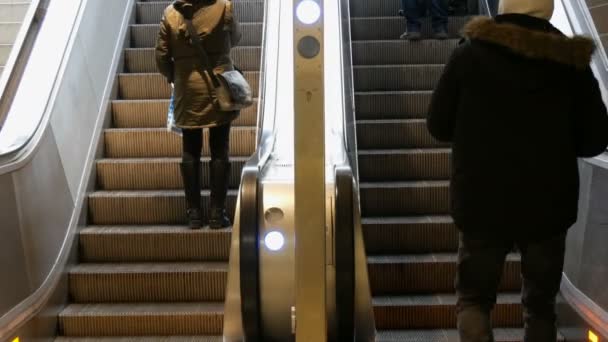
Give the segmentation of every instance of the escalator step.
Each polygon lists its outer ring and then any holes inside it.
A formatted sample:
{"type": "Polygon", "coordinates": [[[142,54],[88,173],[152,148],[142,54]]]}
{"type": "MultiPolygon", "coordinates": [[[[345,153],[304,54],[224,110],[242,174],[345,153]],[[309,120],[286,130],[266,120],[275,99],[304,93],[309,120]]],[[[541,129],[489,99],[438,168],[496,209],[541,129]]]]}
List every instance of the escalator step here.
{"type": "Polygon", "coordinates": [[[362,224],[365,240],[366,251],[370,255],[382,255],[403,253],[405,252],[412,253],[453,252],[457,250],[458,246],[458,232],[451,217],[447,216],[411,216],[403,217],[363,218],[362,224]]]}
{"type": "Polygon", "coordinates": [[[446,64],[451,54],[458,45],[459,39],[440,40],[424,40],[417,42],[412,42],[401,40],[384,40],[352,41],[352,47],[353,65],[389,65],[412,64],[446,64]]]}
{"type": "MultiPolygon", "coordinates": [[[[151,129],[107,129],[104,134],[105,140],[105,154],[107,158],[148,158],[181,157],[182,149],[182,141],[181,137],[163,128],[155,128],[151,129]]],[[[255,143],[256,129],[253,127],[233,127],[230,133],[230,154],[233,156],[249,156],[255,151],[255,143]]],[[[208,130],[204,130],[203,154],[209,157],[208,134],[208,130]]]]}
{"type": "MultiPolygon", "coordinates": [[[[159,23],[153,24],[139,24],[131,25],[131,48],[149,48],[155,46],[159,29],[159,23]]],[[[248,23],[241,23],[242,38],[238,44],[240,46],[260,46],[262,42],[262,30],[263,26],[261,22],[248,23]]]]}
{"type": "Polygon", "coordinates": [[[383,118],[399,119],[422,118],[426,116],[432,95],[432,91],[372,91],[368,92],[355,92],[355,102],[357,110],[356,116],[358,120],[374,118],[376,113],[382,113],[383,118]]]}
{"type": "Polygon", "coordinates": [[[444,180],[449,179],[451,172],[451,149],[439,148],[441,149],[412,149],[390,150],[359,150],[358,154],[359,174],[360,180],[364,182],[383,181],[433,180],[444,180]]]}
{"type": "Polygon", "coordinates": [[[53,340],[56,342],[137,342],[141,341],[170,342],[223,342],[223,336],[170,336],[172,337],[164,336],[142,336],[140,337],[86,337],[81,338],[67,337],[60,337],[53,340]]]}
{"type": "Polygon", "coordinates": [[[401,2],[393,0],[376,0],[372,1],[350,1],[350,12],[351,18],[358,17],[377,16],[386,17],[391,16],[395,16],[401,8],[401,2]]]}
{"type": "Polygon", "coordinates": [[[61,335],[74,337],[81,336],[160,336],[221,335],[223,323],[223,302],[208,302],[202,303],[192,302],[190,303],[140,303],[110,304],[70,304],[59,314],[59,323],[61,335]]]}
{"type": "Polygon", "coordinates": [[[431,136],[426,127],[426,120],[422,119],[407,119],[403,120],[361,120],[357,121],[357,138],[358,148],[362,150],[379,149],[398,149],[421,148],[435,148],[448,147],[449,144],[440,142],[436,140],[431,136]]]}
{"type": "MultiPolygon", "coordinates": [[[[167,112],[170,100],[116,100],[112,101],[113,125],[116,128],[165,128],[167,124],[167,112]]],[[[254,99],[253,105],[241,111],[240,116],[233,122],[233,126],[255,126],[257,119],[257,99],[254,99]]]]}
{"type": "Polygon", "coordinates": [[[179,263],[129,263],[107,264],[81,264],[73,267],[68,271],[70,293],[74,303],[100,303],[155,302],[199,302],[203,301],[216,302],[223,301],[227,280],[228,263],[218,262],[181,262],[179,263]]]}
{"type": "Polygon", "coordinates": [[[133,262],[162,261],[166,262],[177,261],[228,261],[229,256],[231,229],[212,230],[208,229],[193,230],[183,226],[149,226],[145,227],[135,226],[90,226],[79,231],[80,255],[82,262],[133,262]]]}
{"type": "MultiPolygon", "coordinates": [[[[148,73],[157,72],[154,52],[154,48],[129,48],[125,50],[125,66],[127,72],[136,73],[148,73]]],[[[257,46],[237,46],[232,49],[231,54],[235,65],[243,71],[259,71],[260,67],[261,53],[261,48],[257,46]]]]}
{"type": "Polygon", "coordinates": [[[388,91],[396,89],[402,90],[417,91],[433,90],[439,79],[443,71],[444,65],[368,65],[364,66],[355,66],[353,70],[354,74],[355,87],[355,91],[359,92],[370,91],[388,91]]]}
{"type": "MultiPolygon", "coordinates": [[[[436,253],[432,254],[379,256],[368,257],[369,280],[373,295],[379,296],[384,295],[397,295],[402,293],[417,294],[447,293],[453,291],[457,265],[457,253],[436,253]]],[[[519,255],[508,255],[500,287],[501,291],[518,291],[521,286],[521,271],[519,255]]]]}
{"type": "MultiPolygon", "coordinates": [[[[398,39],[405,30],[406,22],[403,17],[396,16],[396,12],[387,17],[357,17],[351,19],[351,32],[352,40],[391,40],[398,39]]],[[[450,38],[455,39],[460,38],[460,32],[465,23],[470,19],[467,17],[455,17],[448,21],[448,33],[450,38]]],[[[422,35],[430,38],[433,32],[429,18],[426,18],[422,20],[422,35]]]]}
{"type": "Polygon", "coordinates": [[[447,181],[414,181],[412,182],[393,182],[361,183],[360,187],[362,215],[366,217],[391,216],[400,216],[404,214],[415,215],[438,214],[444,214],[449,212],[449,185],[447,181]]]}
{"type": "Polygon", "coordinates": [[[139,337],[59,337],[55,339],[55,342],[141,342],[151,341],[160,342],[223,342],[223,336],[141,336],[139,337]]]}
{"type": "MultiPolygon", "coordinates": [[[[459,341],[457,330],[453,329],[447,330],[383,330],[378,332],[376,341],[379,342],[455,342],[459,341]]],[[[495,342],[523,342],[524,335],[523,333],[523,329],[494,329],[495,342]]],[[[563,337],[559,336],[558,341],[564,341],[563,337]]]]}
{"type": "MultiPolygon", "coordinates": [[[[169,99],[171,95],[171,88],[164,77],[159,73],[131,73],[129,74],[120,74],[118,78],[119,88],[119,95],[121,99],[129,99],[133,100],[138,99],[142,100],[169,99]]],[[[257,97],[258,91],[259,72],[255,71],[244,72],[245,79],[249,82],[254,97],[257,97]]]]}
{"type": "MultiPolygon", "coordinates": [[[[456,329],[456,295],[439,294],[437,295],[411,296],[374,297],[373,302],[376,324],[376,328],[380,330],[393,329],[456,329]]],[[[520,293],[498,294],[497,304],[492,314],[493,326],[498,327],[520,327],[522,323],[522,311],[520,293]]]]}
{"type": "MultiPolygon", "coordinates": [[[[184,224],[186,204],[183,191],[98,191],[88,195],[89,220],[92,225],[145,225],[168,224],[184,224]]],[[[229,216],[233,216],[237,192],[229,190],[227,201],[227,211],[229,216]]],[[[202,191],[202,208],[209,208],[209,191],[202,191]]]]}
{"type": "MultiPolygon", "coordinates": [[[[104,159],[96,161],[97,171],[97,184],[99,190],[161,190],[182,189],[183,186],[180,169],[181,158],[138,159],[104,159]]],[[[241,176],[241,172],[248,158],[246,157],[236,157],[231,159],[232,165],[229,187],[234,189],[238,188],[241,176]]],[[[204,158],[202,165],[202,188],[209,188],[210,184],[209,158],[204,158]]]]}
{"type": "MultiPolygon", "coordinates": [[[[150,2],[138,2],[136,6],[137,22],[143,24],[158,24],[165,8],[173,2],[171,1],[152,1],[150,2]]],[[[234,1],[234,10],[236,15],[240,22],[258,22],[262,20],[264,12],[264,2],[261,0],[257,1],[253,0],[249,0],[245,1],[234,1]]]]}

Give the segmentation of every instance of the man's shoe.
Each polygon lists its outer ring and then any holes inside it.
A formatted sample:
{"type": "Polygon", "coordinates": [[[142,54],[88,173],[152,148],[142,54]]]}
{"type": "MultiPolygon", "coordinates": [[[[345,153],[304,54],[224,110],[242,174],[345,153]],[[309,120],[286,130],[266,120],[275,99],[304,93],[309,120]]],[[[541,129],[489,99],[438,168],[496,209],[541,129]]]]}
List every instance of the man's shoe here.
{"type": "Polygon", "coordinates": [[[412,32],[407,32],[403,33],[400,37],[400,39],[412,41],[417,41],[421,40],[421,32],[417,31],[410,31],[412,32]]]}
{"type": "Polygon", "coordinates": [[[202,213],[201,209],[195,208],[189,208],[191,209],[187,209],[187,213],[188,225],[190,229],[200,229],[202,226],[203,222],[202,217],[202,213]]]}
{"type": "Polygon", "coordinates": [[[439,31],[434,33],[434,38],[439,40],[443,40],[448,39],[448,33],[445,31],[439,31]]]}
{"type": "Polygon", "coordinates": [[[209,221],[209,225],[211,229],[219,229],[226,228],[231,226],[231,221],[228,217],[224,208],[211,208],[210,211],[209,221]]]}

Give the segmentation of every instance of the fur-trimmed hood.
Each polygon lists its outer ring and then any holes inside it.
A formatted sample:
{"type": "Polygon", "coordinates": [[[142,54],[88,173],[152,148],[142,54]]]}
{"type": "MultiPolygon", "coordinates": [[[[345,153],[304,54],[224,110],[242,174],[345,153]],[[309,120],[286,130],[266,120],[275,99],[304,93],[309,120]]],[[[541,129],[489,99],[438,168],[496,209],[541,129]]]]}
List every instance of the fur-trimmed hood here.
{"type": "MultiPolygon", "coordinates": [[[[463,35],[470,40],[478,40],[506,47],[515,53],[531,59],[550,60],[562,64],[570,65],[582,69],[587,67],[596,48],[593,40],[582,36],[568,37],[562,34],[545,21],[546,25],[550,27],[544,30],[539,30],[526,27],[507,20],[500,22],[496,19],[484,17],[475,17],[463,28],[463,35]]],[[[539,20],[539,19],[518,15],[518,20],[539,20]]]]}

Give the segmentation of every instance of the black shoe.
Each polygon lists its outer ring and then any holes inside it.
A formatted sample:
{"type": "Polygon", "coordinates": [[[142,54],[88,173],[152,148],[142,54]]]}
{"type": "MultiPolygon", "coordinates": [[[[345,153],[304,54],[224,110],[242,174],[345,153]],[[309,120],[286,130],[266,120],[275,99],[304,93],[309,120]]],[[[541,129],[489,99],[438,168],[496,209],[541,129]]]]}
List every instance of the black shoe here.
{"type": "Polygon", "coordinates": [[[417,31],[410,31],[412,32],[407,32],[403,33],[400,37],[400,39],[403,39],[411,41],[417,41],[421,40],[422,37],[421,32],[417,31]]]}
{"type": "Polygon", "coordinates": [[[230,227],[232,224],[230,218],[228,217],[224,208],[211,208],[210,211],[209,221],[209,225],[211,229],[220,229],[230,227]]]}
{"type": "Polygon", "coordinates": [[[218,229],[231,226],[231,221],[227,216],[225,210],[227,193],[229,184],[231,164],[226,160],[213,160],[210,164],[210,185],[211,189],[210,202],[210,209],[209,224],[211,229],[218,229]]]}
{"type": "Polygon", "coordinates": [[[442,30],[434,33],[434,38],[439,40],[443,40],[448,39],[448,33],[446,31],[442,30]]]}
{"type": "Polygon", "coordinates": [[[201,166],[200,162],[182,162],[180,166],[183,180],[186,200],[186,206],[187,208],[186,213],[188,222],[188,226],[192,229],[200,229],[202,225],[201,194],[201,166]]]}

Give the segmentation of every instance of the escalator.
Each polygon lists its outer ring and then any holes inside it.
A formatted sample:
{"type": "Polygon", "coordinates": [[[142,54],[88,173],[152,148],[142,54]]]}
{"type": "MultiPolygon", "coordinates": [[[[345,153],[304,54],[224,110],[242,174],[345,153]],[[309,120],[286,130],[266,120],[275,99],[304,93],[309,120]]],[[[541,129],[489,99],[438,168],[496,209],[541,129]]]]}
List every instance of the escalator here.
{"type": "MultiPolygon", "coordinates": [[[[230,230],[189,230],[184,225],[184,199],[179,170],[181,151],[181,138],[165,129],[170,87],[156,69],[153,49],[162,12],[171,2],[138,1],[135,5],[135,22],[130,28],[130,45],[124,52],[124,66],[117,79],[117,99],[111,102],[112,125],[103,131],[103,157],[95,162],[96,190],[88,195],[88,226],[79,232],[79,263],[68,270],[70,303],[59,315],[59,341],[100,340],[104,337],[117,336],[142,340],[161,340],[160,336],[184,336],[183,340],[221,340],[224,294],[227,277],[227,266],[230,244],[230,230]]],[[[257,97],[260,65],[264,9],[264,1],[235,1],[235,11],[243,27],[243,40],[233,51],[234,64],[242,68],[257,97]]],[[[257,104],[243,112],[233,124],[230,153],[233,164],[228,201],[229,214],[233,214],[242,167],[256,148],[257,104]]],[[[207,209],[209,198],[209,151],[205,142],[203,165],[203,207],[207,209]]]]}
{"type": "MultiPolygon", "coordinates": [[[[400,5],[399,1],[387,0],[374,1],[352,0],[350,9],[358,144],[360,190],[363,224],[376,323],[379,339],[389,341],[457,341],[454,278],[456,269],[458,241],[457,231],[449,214],[449,184],[451,152],[448,145],[436,141],[428,133],[425,122],[426,112],[433,90],[451,53],[458,44],[460,30],[469,17],[450,17],[449,39],[443,41],[427,39],[417,42],[397,40],[404,29],[403,19],[397,15],[400,5]]],[[[523,333],[517,328],[522,326],[520,299],[520,257],[514,254],[508,257],[493,318],[497,341],[520,341],[523,333]]],[[[423,26],[423,36],[431,37],[430,22],[427,18],[423,26]]]]}

